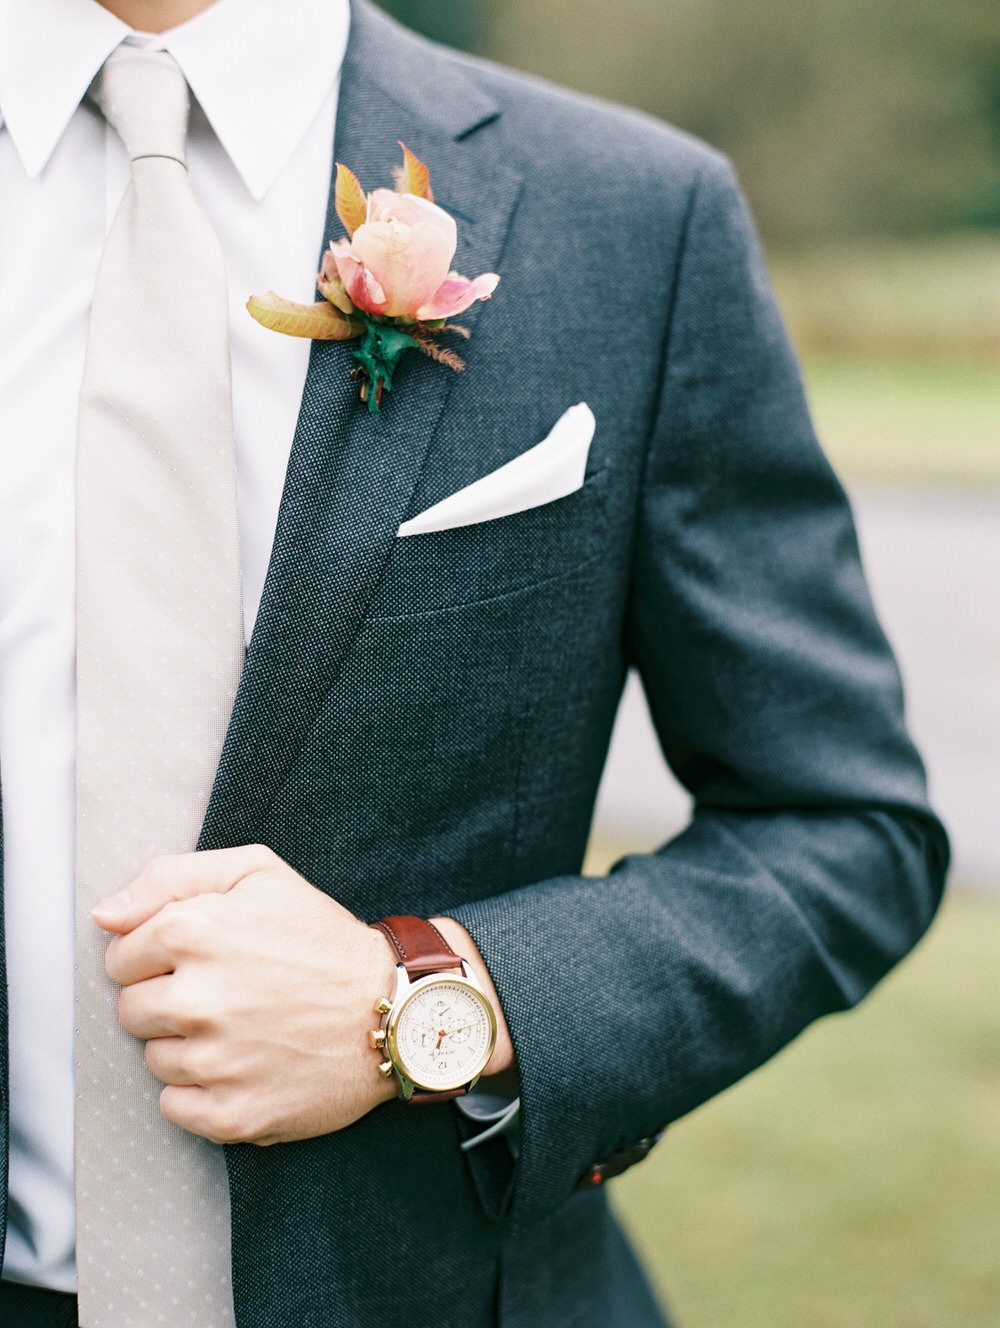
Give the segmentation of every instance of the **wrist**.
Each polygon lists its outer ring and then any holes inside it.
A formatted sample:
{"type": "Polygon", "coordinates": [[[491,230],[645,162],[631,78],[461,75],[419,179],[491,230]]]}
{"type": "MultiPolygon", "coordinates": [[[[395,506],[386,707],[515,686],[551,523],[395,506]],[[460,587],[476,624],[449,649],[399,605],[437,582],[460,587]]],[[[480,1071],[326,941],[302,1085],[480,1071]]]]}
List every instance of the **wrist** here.
{"type": "Polygon", "coordinates": [[[370,939],[371,951],[366,970],[370,976],[366,986],[366,995],[362,1014],[363,1030],[361,1041],[364,1064],[372,1082],[372,1092],[375,1097],[374,1106],[398,1097],[395,1077],[382,1075],[377,1068],[385,1053],[375,1053],[369,1040],[369,1032],[377,1022],[376,1005],[380,998],[393,992],[395,985],[395,971],[397,959],[388,940],[383,933],[371,927],[365,926],[370,939]]]}
{"type": "Polygon", "coordinates": [[[429,919],[456,953],[465,959],[492,1006],[496,1016],[497,1026],[496,1042],[492,1056],[483,1072],[485,1077],[514,1069],[515,1055],[512,1041],[503,1010],[489,971],[474,941],[466,929],[453,918],[437,916],[429,919]]]}

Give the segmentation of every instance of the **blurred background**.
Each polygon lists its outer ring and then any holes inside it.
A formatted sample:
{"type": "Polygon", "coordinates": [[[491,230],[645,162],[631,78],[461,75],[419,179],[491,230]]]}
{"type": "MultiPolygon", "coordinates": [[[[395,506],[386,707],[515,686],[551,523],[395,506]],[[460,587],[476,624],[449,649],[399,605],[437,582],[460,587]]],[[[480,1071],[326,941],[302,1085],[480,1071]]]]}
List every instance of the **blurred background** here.
{"type": "MultiPolygon", "coordinates": [[[[1000,642],[1000,8],[995,0],[826,0],[802,6],[767,0],[385,0],[384,8],[430,36],[569,86],[636,106],[706,138],[732,156],[757,217],[781,303],[800,354],[820,434],[851,493],[873,594],[904,671],[912,727],[928,762],[933,796],[954,837],[952,894],[926,940],[856,1013],[822,1021],[768,1066],[672,1128],[648,1161],[614,1184],[615,1201],[682,1328],[995,1328],[1000,1322],[1000,642]]],[[[588,869],[601,871],[623,852],[656,846],[684,823],[687,802],[664,766],[635,680],[624,699],[599,802],[588,869]]]]}

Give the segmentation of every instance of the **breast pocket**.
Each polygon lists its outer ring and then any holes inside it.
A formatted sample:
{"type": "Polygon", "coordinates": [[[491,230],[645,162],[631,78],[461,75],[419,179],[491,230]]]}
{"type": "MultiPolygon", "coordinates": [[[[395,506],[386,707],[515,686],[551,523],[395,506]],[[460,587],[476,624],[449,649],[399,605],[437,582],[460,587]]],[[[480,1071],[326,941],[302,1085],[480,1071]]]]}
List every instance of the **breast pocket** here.
{"type": "Polygon", "coordinates": [[[368,617],[379,619],[409,617],[516,593],[572,572],[600,554],[606,535],[606,508],[609,468],[605,466],[588,475],[580,488],[566,497],[511,515],[460,527],[398,538],[368,611],[368,617]]]}

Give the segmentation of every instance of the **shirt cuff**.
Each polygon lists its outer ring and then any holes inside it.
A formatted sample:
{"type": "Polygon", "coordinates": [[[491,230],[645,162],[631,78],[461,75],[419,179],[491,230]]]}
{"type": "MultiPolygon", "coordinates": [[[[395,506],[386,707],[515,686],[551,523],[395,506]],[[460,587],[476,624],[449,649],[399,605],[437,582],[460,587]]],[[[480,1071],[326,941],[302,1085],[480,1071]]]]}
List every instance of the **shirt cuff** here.
{"type": "Polygon", "coordinates": [[[468,1151],[497,1136],[503,1135],[515,1159],[518,1154],[518,1130],[520,1103],[519,1095],[514,1091],[506,1091],[504,1085],[484,1086],[482,1080],[470,1093],[456,1100],[456,1106],[469,1120],[484,1127],[461,1142],[460,1146],[463,1151],[468,1151]]]}

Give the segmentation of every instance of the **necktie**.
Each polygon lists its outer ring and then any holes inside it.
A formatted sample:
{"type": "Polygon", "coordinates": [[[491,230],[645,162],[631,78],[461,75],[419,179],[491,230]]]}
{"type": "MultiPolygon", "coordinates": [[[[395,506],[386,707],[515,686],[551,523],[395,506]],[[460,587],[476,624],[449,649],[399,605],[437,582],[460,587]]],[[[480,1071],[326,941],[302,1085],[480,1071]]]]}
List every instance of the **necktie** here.
{"type": "Polygon", "coordinates": [[[185,160],[189,94],[183,74],[169,54],[123,45],[110,55],[89,93],[129,150],[132,178],[105,242],[91,311],[80,405],[77,472],[77,836],[75,1173],[80,1321],[84,1328],[228,1328],[233,1323],[228,1192],[222,1149],[163,1120],[158,1106],[160,1084],[145,1066],[142,1043],[120,1029],[116,989],[103,972],[107,938],[88,916],[95,902],[122,887],[155,855],[195,849],[243,660],[226,279],[218,241],[190,186],[185,160]]]}

